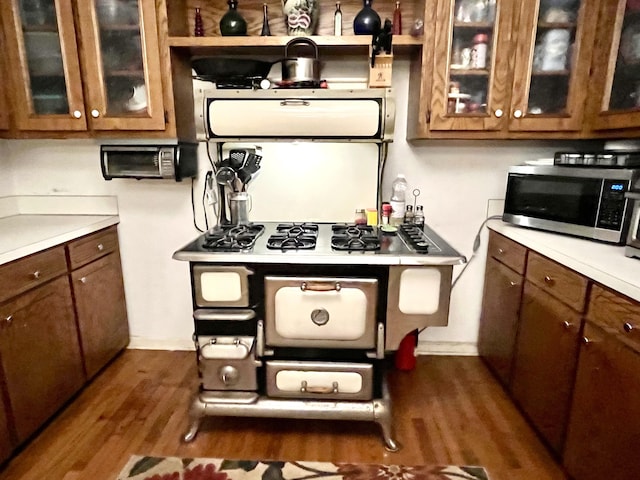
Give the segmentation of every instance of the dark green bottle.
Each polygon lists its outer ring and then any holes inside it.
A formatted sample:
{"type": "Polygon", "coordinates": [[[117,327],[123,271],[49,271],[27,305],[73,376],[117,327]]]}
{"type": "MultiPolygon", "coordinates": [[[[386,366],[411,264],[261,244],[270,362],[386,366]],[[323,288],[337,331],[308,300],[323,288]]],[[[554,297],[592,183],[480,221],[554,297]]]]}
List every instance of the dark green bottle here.
{"type": "Polygon", "coordinates": [[[220,22],[220,31],[223,36],[242,36],[247,34],[247,23],[237,10],[238,3],[237,0],[228,0],[229,9],[221,19],[220,22]]]}

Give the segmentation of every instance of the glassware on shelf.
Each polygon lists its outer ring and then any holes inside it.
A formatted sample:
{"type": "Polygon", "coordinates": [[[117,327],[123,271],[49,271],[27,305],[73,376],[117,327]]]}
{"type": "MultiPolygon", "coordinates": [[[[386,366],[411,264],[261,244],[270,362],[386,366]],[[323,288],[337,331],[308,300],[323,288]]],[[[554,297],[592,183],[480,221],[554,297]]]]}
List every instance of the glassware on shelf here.
{"type": "Polygon", "coordinates": [[[340,5],[340,1],[336,2],[336,7],[334,15],[334,35],[337,36],[341,36],[342,34],[342,13],[340,5]]]}
{"type": "Polygon", "coordinates": [[[354,19],[353,26],[355,36],[356,35],[371,35],[379,31],[381,27],[381,20],[379,16],[371,6],[373,0],[363,0],[364,4],[363,8],[358,13],[354,19]]]}
{"type": "Polygon", "coordinates": [[[227,3],[229,7],[228,11],[224,14],[219,23],[221,35],[226,36],[244,36],[247,32],[247,24],[243,17],[237,10],[238,3],[237,0],[228,0],[227,3]]]}
{"type": "Polygon", "coordinates": [[[283,14],[286,20],[287,32],[288,36],[308,36],[313,35],[317,26],[319,15],[319,0],[282,0],[283,8],[283,14]]]}
{"type": "Polygon", "coordinates": [[[195,9],[195,18],[194,25],[195,23],[194,32],[194,36],[199,37],[205,36],[204,35],[204,31],[203,22],[200,9],[201,8],[197,7],[195,9]]]}
{"type": "Polygon", "coordinates": [[[393,16],[393,29],[392,33],[395,35],[402,35],[402,18],[400,6],[400,1],[396,1],[395,9],[393,16]]]}
{"type": "Polygon", "coordinates": [[[268,12],[268,8],[266,3],[263,3],[263,21],[261,33],[260,35],[263,36],[270,36],[271,34],[269,24],[268,12]]]}

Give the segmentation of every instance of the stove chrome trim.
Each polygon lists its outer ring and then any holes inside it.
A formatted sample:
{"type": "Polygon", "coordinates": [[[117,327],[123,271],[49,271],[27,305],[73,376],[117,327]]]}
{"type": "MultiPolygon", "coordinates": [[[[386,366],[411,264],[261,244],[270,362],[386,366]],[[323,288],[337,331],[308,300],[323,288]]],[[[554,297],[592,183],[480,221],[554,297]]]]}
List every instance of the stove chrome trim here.
{"type": "Polygon", "coordinates": [[[219,309],[196,309],[193,314],[193,318],[196,320],[215,321],[248,321],[255,318],[256,314],[254,310],[246,309],[239,310],[219,309]]]}

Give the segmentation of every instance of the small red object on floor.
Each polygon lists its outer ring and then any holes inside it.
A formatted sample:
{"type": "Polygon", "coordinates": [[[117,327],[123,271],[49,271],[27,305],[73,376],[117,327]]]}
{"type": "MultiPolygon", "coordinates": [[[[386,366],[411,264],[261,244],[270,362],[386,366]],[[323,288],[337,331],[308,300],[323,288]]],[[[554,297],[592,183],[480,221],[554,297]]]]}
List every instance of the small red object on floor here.
{"type": "Polygon", "coordinates": [[[406,335],[400,343],[395,356],[395,366],[397,370],[409,371],[414,369],[416,365],[415,349],[417,344],[418,336],[418,331],[414,330],[406,335]]]}

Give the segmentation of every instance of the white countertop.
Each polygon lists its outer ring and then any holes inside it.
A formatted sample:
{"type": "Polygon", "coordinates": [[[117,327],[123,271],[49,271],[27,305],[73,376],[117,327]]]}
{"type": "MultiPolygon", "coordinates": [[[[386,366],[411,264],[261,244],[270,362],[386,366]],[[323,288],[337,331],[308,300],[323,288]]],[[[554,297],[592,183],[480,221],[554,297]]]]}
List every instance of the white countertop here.
{"type": "Polygon", "coordinates": [[[624,254],[625,246],[615,246],[569,236],[540,231],[516,226],[497,220],[488,223],[489,228],[599,283],[636,300],[640,302],[640,259],[626,257],[624,254]]]}
{"type": "Polygon", "coordinates": [[[0,265],[83,236],[118,223],[117,203],[113,197],[40,197],[26,196],[24,197],[4,197],[0,199],[0,265]]]}

